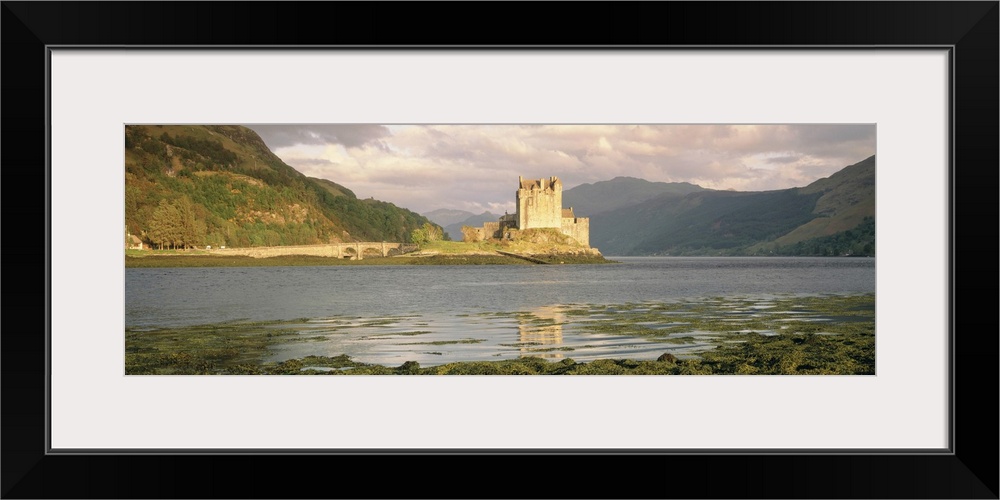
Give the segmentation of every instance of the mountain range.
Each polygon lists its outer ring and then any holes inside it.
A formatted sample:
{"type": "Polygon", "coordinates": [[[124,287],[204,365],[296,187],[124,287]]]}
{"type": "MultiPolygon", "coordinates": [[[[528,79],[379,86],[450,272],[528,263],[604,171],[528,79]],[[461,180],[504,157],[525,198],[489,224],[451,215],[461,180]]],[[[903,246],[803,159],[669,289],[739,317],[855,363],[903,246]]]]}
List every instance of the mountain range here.
{"type": "Polygon", "coordinates": [[[770,191],[748,192],[710,190],[684,183],[648,183],[639,179],[621,178],[576,187],[564,192],[564,205],[573,204],[578,216],[590,216],[591,244],[607,255],[874,255],[876,158],[872,156],[804,187],[770,191]],[[626,186],[642,186],[642,195],[628,196],[621,193],[632,193],[626,186]]]}
{"type": "Polygon", "coordinates": [[[474,213],[462,210],[454,209],[438,209],[422,214],[427,218],[433,222],[443,227],[458,223],[462,223],[471,217],[475,217],[474,213]]]}

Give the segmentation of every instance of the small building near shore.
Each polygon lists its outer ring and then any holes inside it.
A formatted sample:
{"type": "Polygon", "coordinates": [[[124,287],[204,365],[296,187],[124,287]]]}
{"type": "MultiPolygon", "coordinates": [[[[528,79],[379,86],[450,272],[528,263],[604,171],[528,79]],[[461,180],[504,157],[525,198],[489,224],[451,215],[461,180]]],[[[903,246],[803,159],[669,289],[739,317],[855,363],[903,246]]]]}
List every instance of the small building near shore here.
{"type": "Polygon", "coordinates": [[[140,238],[132,234],[126,233],[126,249],[131,249],[144,250],[144,244],[140,238]]]}

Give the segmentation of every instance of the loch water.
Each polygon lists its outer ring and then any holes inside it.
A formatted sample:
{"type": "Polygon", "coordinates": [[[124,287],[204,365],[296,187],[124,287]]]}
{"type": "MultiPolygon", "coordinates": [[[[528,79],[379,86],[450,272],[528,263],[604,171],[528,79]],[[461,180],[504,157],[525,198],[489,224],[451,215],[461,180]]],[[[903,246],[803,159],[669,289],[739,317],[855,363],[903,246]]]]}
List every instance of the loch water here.
{"type": "MultiPolygon", "coordinates": [[[[667,347],[642,338],[594,333],[576,326],[579,317],[565,313],[572,308],[724,299],[767,301],[786,296],[875,294],[876,288],[875,258],[737,257],[607,257],[619,263],[603,265],[334,266],[308,267],[196,268],[129,268],[125,270],[125,328],[134,331],[233,322],[281,322],[316,340],[275,346],[268,360],[279,361],[311,355],[331,356],[347,354],[357,361],[393,365],[409,360],[429,365],[458,361],[507,359],[525,355],[582,360],[612,357],[655,359],[667,347]]],[[[696,343],[668,347],[681,355],[709,346],[696,343]]]]}

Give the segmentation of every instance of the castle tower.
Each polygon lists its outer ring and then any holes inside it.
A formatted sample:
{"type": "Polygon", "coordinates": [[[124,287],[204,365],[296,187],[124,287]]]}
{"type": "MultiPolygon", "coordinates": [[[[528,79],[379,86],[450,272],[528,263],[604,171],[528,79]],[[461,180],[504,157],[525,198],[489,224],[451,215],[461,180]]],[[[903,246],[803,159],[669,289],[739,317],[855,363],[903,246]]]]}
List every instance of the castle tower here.
{"type": "Polygon", "coordinates": [[[534,228],[561,228],[562,222],[562,182],[554,176],[547,179],[527,180],[519,175],[519,185],[516,195],[518,228],[522,230],[534,228]]]}
{"type": "Polygon", "coordinates": [[[485,238],[513,238],[510,229],[555,229],[585,247],[589,247],[589,218],[576,216],[572,208],[562,209],[562,182],[555,176],[548,178],[526,180],[520,175],[516,198],[517,209],[515,214],[505,214],[496,222],[486,222],[482,228],[476,228],[476,235],[467,237],[474,241],[479,241],[485,238]]]}

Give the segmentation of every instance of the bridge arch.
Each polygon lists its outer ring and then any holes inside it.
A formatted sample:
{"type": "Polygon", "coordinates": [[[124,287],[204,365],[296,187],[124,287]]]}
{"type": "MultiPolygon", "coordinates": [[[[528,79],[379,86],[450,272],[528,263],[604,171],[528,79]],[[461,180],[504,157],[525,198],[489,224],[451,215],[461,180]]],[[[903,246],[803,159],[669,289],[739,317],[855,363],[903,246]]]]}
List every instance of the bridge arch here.
{"type": "Polygon", "coordinates": [[[355,260],[359,258],[359,254],[356,248],[352,246],[347,246],[345,245],[340,248],[340,252],[341,257],[346,259],[355,260]]]}

